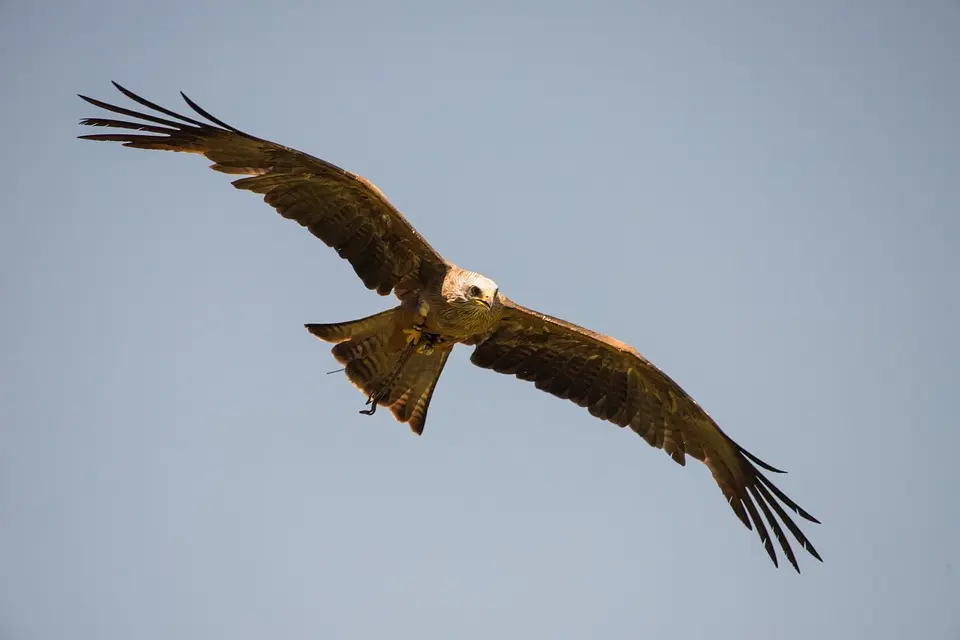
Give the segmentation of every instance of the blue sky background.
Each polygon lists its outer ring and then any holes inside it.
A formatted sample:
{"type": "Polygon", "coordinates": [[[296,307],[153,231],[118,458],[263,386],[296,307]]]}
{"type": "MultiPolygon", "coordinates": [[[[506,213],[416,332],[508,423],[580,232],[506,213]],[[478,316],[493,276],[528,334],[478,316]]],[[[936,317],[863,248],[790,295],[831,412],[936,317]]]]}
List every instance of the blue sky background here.
{"type": "Polygon", "coordinates": [[[892,1],[563,3],[85,2],[6,0],[0,6],[4,199],[0,243],[0,443],[0,638],[17,640],[582,637],[880,639],[960,638],[960,514],[956,401],[960,203],[960,4],[948,0],[892,1]],[[178,89],[240,129],[311,152],[372,179],[442,253],[460,265],[489,274],[514,300],[630,342],[679,381],[738,442],[789,473],[779,485],[824,523],[805,527],[826,563],[801,556],[803,575],[771,567],[757,538],[740,525],[702,464],[680,467],[636,437],[518,381],[472,367],[466,347],[457,351],[443,374],[422,439],[384,415],[358,416],[364,399],[338,374],[328,351],[301,324],[357,318],[394,304],[367,291],[330,249],[195,158],[77,141],[79,118],[97,114],[74,93],[121,101],[109,79],[179,110],[178,89]]]}

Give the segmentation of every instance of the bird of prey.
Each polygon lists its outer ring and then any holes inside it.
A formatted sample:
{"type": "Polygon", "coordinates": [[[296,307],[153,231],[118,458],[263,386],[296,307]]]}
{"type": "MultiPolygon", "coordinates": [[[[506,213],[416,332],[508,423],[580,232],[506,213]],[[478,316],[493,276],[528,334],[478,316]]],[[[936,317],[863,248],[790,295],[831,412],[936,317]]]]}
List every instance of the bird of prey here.
{"type": "Polygon", "coordinates": [[[155,113],[143,113],[82,96],[90,104],[134,120],[86,117],[80,124],[122,131],[79,136],[89,140],[119,142],[128,147],[201,154],[213,162],[212,170],[242,177],[231,182],[236,188],[257,193],[281,215],[302,225],[349,262],[366,287],[384,296],[394,293],[400,304],[378,314],[346,322],[306,325],[307,330],[319,339],[333,344],[332,355],[343,367],[348,380],[367,396],[367,415],[387,406],[397,420],[421,435],[435,387],[454,345],[473,345],[472,364],[534,383],[535,387],[585,408],[595,417],[632,430],[683,466],[688,455],[706,464],[737,517],[749,529],[755,529],[775,566],[778,562],[773,537],[798,573],[798,563],[783,527],[815,558],[823,560],[784,507],[809,521],[819,522],[775,486],[763,472],[784,473],[754,456],[724,433],[709,415],[676,382],[630,346],[618,340],[522,306],[508,299],[490,278],[458,267],[441,256],[370,181],[311,155],[244,133],[208,113],[181,92],[183,99],[205,122],[163,108],[114,83],[123,95],[155,113]]]}

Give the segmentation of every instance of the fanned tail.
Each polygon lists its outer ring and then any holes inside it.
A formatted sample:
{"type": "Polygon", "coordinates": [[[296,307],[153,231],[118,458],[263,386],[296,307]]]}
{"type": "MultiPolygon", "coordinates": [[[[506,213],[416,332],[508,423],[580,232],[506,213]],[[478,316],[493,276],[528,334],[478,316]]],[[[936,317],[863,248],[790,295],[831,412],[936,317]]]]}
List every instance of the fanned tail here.
{"type": "Polygon", "coordinates": [[[414,353],[398,373],[394,370],[405,349],[403,314],[399,307],[384,312],[356,320],[338,323],[305,325],[309,332],[323,341],[336,343],[331,351],[335,359],[344,366],[344,371],[349,381],[369,398],[378,397],[376,405],[388,407],[397,421],[407,424],[416,435],[422,434],[430,402],[438,380],[451,350],[451,344],[439,344],[430,354],[414,353]]]}

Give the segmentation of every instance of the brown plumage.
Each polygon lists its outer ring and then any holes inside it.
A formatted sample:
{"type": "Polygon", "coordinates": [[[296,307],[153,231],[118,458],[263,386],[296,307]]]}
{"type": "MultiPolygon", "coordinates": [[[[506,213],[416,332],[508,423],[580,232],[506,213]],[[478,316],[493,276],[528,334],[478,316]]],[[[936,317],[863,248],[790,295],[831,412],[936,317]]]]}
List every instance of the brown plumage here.
{"type": "Polygon", "coordinates": [[[80,136],[85,139],[120,142],[134,148],[200,153],[214,162],[211,168],[224,173],[249,176],[233,181],[235,187],[258,193],[284,217],[297,221],[348,260],[365,285],[384,296],[392,292],[401,300],[399,306],[369,317],[342,323],[305,325],[315,337],[334,344],[332,354],[343,366],[348,380],[368,396],[369,415],[382,405],[417,434],[422,433],[436,384],[454,344],[477,345],[470,359],[475,365],[530,381],[539,389],[587,408],[593,416],[632,430],[683,466],[688,455],[705,463],[740,521],[750,529],[755,528],[770,558],[777,565],[774,537],[793,568],[800,570],[784,528],[817,560],[820,556],[784,507],[812,522],[819,522],[784,494],[759,470],[783,474],[736,444],[680,386],[631,347],[615,339],[523,307],[501,295],[495,282],[450,263],[431,247],[372,183],[325,161],[296,150],[248,135],[215,118],[184,96],[188,105],[210,123],[183,116],[146,100],[113,83],[126,97],[167,117],[137,112],[81,96],[88,103],[139,121],[87,118],[81,124],[110,127],[128,132],[80,136]]]}
{"type": "Polygon", "coordinates": [[[342,365],[350,382],[369,397],[381,391],[386,394],[379,404],[388,407],[399,422],[408,424],[415,433],[422,434],[432,394],[453,345],[449,343],[439,344],[431,354],[419,354],[407,363],[388,387],[384,387],[405,347],[402,329],[411,325],[403,320],[407,315],[400,307],[358,320],[332,324],[306,324],[310,333],[324,341],[337,343],[332,350],[333,357],[342,365]]]}

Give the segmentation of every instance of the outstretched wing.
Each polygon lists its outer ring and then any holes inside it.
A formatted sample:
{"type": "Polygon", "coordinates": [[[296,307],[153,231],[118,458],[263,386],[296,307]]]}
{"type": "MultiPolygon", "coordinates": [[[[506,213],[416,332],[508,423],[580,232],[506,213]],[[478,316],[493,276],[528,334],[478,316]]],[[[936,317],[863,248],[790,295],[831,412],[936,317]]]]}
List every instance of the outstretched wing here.
{"type": "Polygon", "coordinates": [[[790,563],[799,572],[797,561],[781,522],[810,554],[822,561],[814,547],[784,509],[784,505],[809,521],[819,522],[777,488],[757,467],[776,473],[783,472],[763,462],[728,437],[701,407],[674,381],[631,347],[612,338],[526,308],[504,299],[505,309],[502,319],[488,337],[478,344],[471,357],[473,364],[535,383],[537,388],[587,408],[592,415],[624,427],[628,426],[653,446],[665,450],[677,463],[684,465],[687,454],[706,464],[735,513],[748,529],[756,529],[772,561],[777,565],[777,554],[758,507],[790,563]]]}
{"type": "Polygon", "coordinates": [[[116,106],[81,95],[82,99],[105,110],[140,120],[132,121],[86,117],[80,124],[137,131],[146,133],[110,133],[79,136],[88,140],[120,142],[129,147],[203,154],[215,163],[210,167],[223,173],[252,176],[233,181],[234,187],[258,193],[283,216],[296,221],[337,251],[340,256],[349,261],[366,287],[384,296],[393,291],[402,299],[406,292],[418,289],[423,280],[445,274],[447,263],[371,182],[330,163],[299,151],[246,134],[215,118],[181,93],[188,105],[211,123],[184,116],[150,102],[114,82],[114,86],[128,98],[173,120],[116,106]]]}

